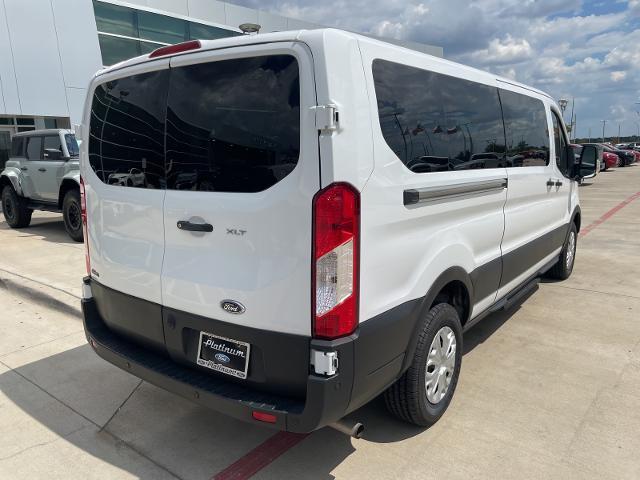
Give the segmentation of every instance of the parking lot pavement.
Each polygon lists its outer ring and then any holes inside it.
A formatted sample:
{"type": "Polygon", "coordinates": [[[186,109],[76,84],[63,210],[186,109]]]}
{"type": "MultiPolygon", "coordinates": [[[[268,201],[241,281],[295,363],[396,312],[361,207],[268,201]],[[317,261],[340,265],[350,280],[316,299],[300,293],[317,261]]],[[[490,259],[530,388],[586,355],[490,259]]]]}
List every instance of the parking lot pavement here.
{"type": "Polygon", "coordinates": [[[465,335],[465,353],[458,388],[449,410],[438,424],[425,431],[389,418],[379,398],[348,417],[366,424],[364,439],[353,440],[327,427],[304,437],[289,437],[219,415],[129,376],[95,356],[84,340],[78,306],[84,263],[83,247],[68,240],[58,216],[35,213],[33,228],[10,231],[0,215],[0,433],[0,478],[179,478],[184,479],[233,478],[282,479],[321,478],[640,478],[640,306],[640,166],[604,172],[580,189],[584,219],[573,277],[564,282],[541,282],[539,289],[514,310],[493,314],[465,335]]]}

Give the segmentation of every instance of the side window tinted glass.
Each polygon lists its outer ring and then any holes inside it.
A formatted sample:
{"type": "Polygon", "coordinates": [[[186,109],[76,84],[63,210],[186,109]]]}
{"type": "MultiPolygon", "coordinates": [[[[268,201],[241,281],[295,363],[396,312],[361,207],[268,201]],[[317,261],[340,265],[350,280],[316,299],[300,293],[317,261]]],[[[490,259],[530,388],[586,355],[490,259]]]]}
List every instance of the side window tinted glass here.
{"type": "Polygon", "coordinates": [[[165,188],[164,177],[164,129],[169,70],[162,70],[133,76],[104,83],[96,88],[92,101],[89,146],[89,161],[92,168],[103,182],[114,185],[147,188],[165,188]]]}
{"type": "Polygon", "coordinates": [[[440,74],[383,60],[374,60],[373,73],[378,106],[379,119],[383,137],[391,149],[410,170],[416,173],[481,168],[494,168],[504,166],[504,132],[499,100],[496,88],[440,74]]]}
{"type": "Polygon", "coordinates": [[[542,166],[549,164],[549,135],[545,108],[542,101],[528,96],[501,89],[500,94],[505,125],[507,152],[507,167],[542,166]]]}
{"type": "Polygon", "coordinates": [[[41,160],[42,142],[42,137],[28,137],[27,139],[26,154],[26,158],[30,160],[41,160]]]}
{"type": "Polygon", "coordinates": [[[167,111],[167,136],[166,145],[167,183],[169,189],[229,192],[256,192],[264,190],[277,183],[293,170],[298,161],[300,146],[300,94],[298,64],[294,57],[286,54],[219,61],[172,68],[167,111]]]}
{"type": "Polygon", "coordinates": [[[552,116],[554,135],[555,159],[557,165],[563,175],[568,176],[569,171],[569,167],[567,155],[566,143],[564,135],[562,131],[561,122],[555,112],[552,112],[552,116]]]}
{"type": "Polygon", "coordinates": [[[47,136],[43,137],[44,141],[44,146],[45,154],[47,149],[51,149],[59,151],[61,155],[62,153],[62,148],[60,139],[59,135],[54,135],[56,136],[47,136]]]}
{"type": "Polygon", "coordinates": [[[12,139],[12,143],[11,156],[14,157],[23,157],[24,155],[24,137],[15,137],[12,139]]]}

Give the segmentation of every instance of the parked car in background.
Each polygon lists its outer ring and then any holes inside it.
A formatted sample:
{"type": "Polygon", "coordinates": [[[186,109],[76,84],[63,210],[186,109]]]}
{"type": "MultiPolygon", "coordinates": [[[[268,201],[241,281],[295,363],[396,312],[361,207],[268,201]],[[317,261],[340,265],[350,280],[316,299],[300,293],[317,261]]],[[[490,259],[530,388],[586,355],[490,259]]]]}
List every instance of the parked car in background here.
{"type": "Polygon", "coordinates": [[[634,148],[633,144],[627,144],[619,149],[632,153],[634,157],[634,161],[631,163],[636,163],[636,162],[640,161],[640,151],[634,148]]]}
{"type": "Polygon", "coordinates": [[[625,150],[620,149],[609,143],[602,143],[605,150],[618,156],[619,158],[618,167],[624,167],[631,164],[635,162],[635,156],[631,151],[625,150]]]}
{"type": "Polygon", "coordinates": [[[80,196],[79,149],[74,133],[70,130],[56,129],[31,131],[17,134],[13,137],[10,157],[0,175],[0,191],[4,218],[11,228],[24,228],[30,225],[33,210],[62,212],[66,231],[73,240],[83,242],[80,196]]]}

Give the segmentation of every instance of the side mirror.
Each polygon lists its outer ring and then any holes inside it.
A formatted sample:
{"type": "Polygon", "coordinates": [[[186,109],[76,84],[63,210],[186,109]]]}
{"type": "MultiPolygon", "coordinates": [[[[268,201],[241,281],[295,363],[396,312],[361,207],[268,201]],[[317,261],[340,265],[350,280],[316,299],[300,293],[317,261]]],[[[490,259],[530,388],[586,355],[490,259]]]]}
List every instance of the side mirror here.
{"type": "Polygon", "coordinates": [[[584,178],[590,178],[595,177],[596,173],[597,173],[600,160],[600,154],[598,148],[592,145],[587,145],[583,147],[580,157],[579,163],[574,166],[575,177],[584,178]]]}
{"type": "Polygon", "coordinates": [[[57,149],[50,148],[48,148],[44,150],[44,158],[50,160],[67,160],[68,158],[69,157],[64,157],[62,151],[61,151],[57,149]]]}

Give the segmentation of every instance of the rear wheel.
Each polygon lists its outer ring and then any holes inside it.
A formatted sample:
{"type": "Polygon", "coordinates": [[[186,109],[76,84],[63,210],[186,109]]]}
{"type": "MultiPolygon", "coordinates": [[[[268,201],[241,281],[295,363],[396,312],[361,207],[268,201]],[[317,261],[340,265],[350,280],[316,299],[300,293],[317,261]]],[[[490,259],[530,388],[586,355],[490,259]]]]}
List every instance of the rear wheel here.
{"type": "Polygon", "coordinates": [[[548,271],[547,275],[552,278],[563,280],[567,279],[571,274],[574,266],[577,243],[577,229],[575,224],[571,223],[570,229],[562,249],[558,262],[548,271]]]}
{"type": "Polygon", "coordinates": [[[78,190],[70,190],[65,195],[63,201],[63,217],[66,230],[68,234],[74,241],[81,242],[83,241],[83,228],[81,212],[80,194],[78,190]]]}
{"type": "Polygon", "coordinates": [[[412,364],[402,377],[385,392],[385,400],[388,410],[401,420],[421,426],[429,426],[435,423],[446,411],[456,388],[462,360],[462,326],[457,312],[451,305],[442,303],[433,307],[423,319],[417,345],[412,364]]]}
{"type": "Polygon", "coordinates": [[[11,186],[7,185],[3,188],[1,196],[3,213],[8,225],[13,228],[21,228],[28,227],[31,221],[33,210],[27,208],[25,199],[17,195],[17,194],[11,186]]]}

